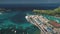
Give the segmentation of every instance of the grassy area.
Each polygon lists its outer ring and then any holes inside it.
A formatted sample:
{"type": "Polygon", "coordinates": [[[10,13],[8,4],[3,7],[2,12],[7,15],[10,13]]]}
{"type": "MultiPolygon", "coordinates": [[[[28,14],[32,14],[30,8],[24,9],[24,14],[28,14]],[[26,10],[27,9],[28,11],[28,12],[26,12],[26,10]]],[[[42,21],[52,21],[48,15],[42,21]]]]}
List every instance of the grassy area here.
{"type": "Polygon", "coordinates": [[[60,7],[57,8],[52,10],[34,10],[32,11],[36,14],[43,14],[54,15],[60,15],[60,7]]]}

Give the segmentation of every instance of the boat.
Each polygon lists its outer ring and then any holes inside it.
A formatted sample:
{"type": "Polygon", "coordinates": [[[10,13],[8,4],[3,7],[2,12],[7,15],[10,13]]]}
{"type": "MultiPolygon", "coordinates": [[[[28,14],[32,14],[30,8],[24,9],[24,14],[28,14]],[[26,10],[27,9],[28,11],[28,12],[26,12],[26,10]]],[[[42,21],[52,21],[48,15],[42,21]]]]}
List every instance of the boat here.
{"type": "Polygon", "coordinates": [[[41,31],[41,33],[39,34],[59,34],[58,29],[53,27],[52,25],[47,22],[51,21],[49,20],[43,16],[41,15],[28,15],[24,17],[26,18],[26,20],[32,24],[38,27],[41,31]]]}

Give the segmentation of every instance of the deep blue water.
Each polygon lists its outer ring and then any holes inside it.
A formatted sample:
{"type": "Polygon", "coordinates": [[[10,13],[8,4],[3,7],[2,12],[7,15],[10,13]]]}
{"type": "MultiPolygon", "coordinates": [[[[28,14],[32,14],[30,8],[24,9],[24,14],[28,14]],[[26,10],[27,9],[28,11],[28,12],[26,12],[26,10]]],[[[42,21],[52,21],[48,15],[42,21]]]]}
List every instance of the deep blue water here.
{"type": "Polygon", "coordinates": [[[52,9],[56,8],[60,6],[60,4],[56,3],[49,3],[51,4],[45,3],[47,4],[0,4],[0,8],[5,8],[16,9],[16,8],[19,9],[23,10],[24,9],[30,9],[28,10],[33,9],[52,9]]]}

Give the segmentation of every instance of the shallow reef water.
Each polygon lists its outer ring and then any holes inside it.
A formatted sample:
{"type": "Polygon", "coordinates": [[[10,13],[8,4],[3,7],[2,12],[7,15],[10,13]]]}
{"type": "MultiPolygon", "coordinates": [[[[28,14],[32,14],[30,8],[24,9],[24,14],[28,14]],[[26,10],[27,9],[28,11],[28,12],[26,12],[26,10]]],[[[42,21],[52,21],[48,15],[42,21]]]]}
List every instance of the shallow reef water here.
{"type": "Polygon", "coordinates": [[[43,16],[50,20],[56,21],[56,22],[60,24],[60,18],[53,16],[43,14],[43,16]]]}
{"type": "MultiPolygon", "coordinates": [[[[25,18],[26,14],[28,13],[32,13],[32,11],[28,10],[30,11],[24,10],[26,11],[21,10],[23,11],[19,10],[9,10],[11,11],[6,11],[1,14],[0,15],[0,34],[40,34],[40,30],[34,25],[28,22],[25,18]]],[[[0,11],[0,13],[1,13],[1,12],[0,11]]]]}

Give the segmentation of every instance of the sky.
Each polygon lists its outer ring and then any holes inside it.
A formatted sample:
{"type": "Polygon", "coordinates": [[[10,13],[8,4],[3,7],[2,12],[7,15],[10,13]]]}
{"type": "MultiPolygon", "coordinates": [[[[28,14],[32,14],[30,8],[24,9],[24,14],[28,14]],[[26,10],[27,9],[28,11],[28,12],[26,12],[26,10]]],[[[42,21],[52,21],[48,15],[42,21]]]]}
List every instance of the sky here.
{"type": "Polygon", "coordinates": [[[42,4],[47,3],[60,3],[60,0],[0,0],[0,4],[39,4],[44,3],[42,4]]]}

